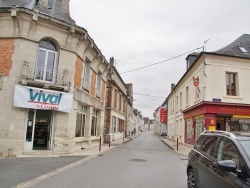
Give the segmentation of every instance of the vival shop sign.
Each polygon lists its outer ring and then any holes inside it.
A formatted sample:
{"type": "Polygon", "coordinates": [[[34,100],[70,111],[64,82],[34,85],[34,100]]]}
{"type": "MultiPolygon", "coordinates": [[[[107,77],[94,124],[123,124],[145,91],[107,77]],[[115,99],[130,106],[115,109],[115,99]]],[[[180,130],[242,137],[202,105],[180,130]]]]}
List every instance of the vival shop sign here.
{"type": "Polygon", "coordinates": [[[41,89],[39,88],[27,87],[19,85],[16,85],[15,88],[13,103],[13,106],[18,107],[47,110],[55,110],[65,112],[70,112],[71,110],[72,105],[73,95],[68,93],[54,91],[41,89]]]}

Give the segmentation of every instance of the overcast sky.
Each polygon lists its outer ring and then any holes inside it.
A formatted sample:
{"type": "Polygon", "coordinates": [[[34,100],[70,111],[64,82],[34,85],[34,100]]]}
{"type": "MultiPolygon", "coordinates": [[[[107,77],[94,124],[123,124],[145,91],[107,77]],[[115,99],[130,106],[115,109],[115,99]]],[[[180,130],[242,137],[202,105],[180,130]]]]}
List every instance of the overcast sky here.
{"type": "Polygon", "coordinates": [[[186,71],[186,64],[185,60],[187,54],[169,61],[135,71],[126,72],[152,64],[170,59],[198,48],[204,46],[204,42],[209,39],[206,45],[206,51],[214,51],[223,47],[232,42],[244,33],[250,34],[250,0],[70,0],[70,9],[71,17],[75,20],[77,25],[86,29],[108,62],[110,57],[114,57],[116,61],[116,67],[125,83],[132,83],[134,94],[134,107],[141,111],[143,116],[153,118],[153,112],[163,103],[165,99],[170,93],[171,83],[177,83],[186,71]],[[156,96],[158,97],[150,97],[144,95],[156,96]]]}

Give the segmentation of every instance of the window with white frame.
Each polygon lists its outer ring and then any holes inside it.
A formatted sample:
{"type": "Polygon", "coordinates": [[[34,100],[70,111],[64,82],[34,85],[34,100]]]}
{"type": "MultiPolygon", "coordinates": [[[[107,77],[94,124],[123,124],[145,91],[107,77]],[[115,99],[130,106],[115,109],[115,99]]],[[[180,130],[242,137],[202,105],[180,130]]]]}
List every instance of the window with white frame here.
{"type": "Polygon", "coordinates": [[[93,110],[92,115],[91,130],[91,136],[98,136],[96,135],[97,133],[97,119],[98,111],[97,110],[93,110]]]}
{"type": "MultiPolygon", "coordinates": [[[[195,87],[195,99],[199,99],[200,97],[200,91],[198,87],[195,87]]],[[[199,77],[197,77],[196,80],[196,82],[200,83],[199,82],[199,77]]]]}
{"type": "Polygon", "coordinates": [[[230,72],[226,72],[226,89],[227,95],[232,96],[237,96],[237,73],[230,72]]]}
{"type": "Polygon", "coordinates": [[[80,105],[78,105],[77,110],[76,126],[75,133],[75,137],[84,137],[85,127],[86,111],[86,106],[80,105]]]}
{"type": "Polygon", "coordinates": [[[84,61],[84,75],[83,84],[84,90],[85,88],[88,92],[90,88],[90,79],[91,67],[91,63],[90,61],[86,59],[86,61],[84,61]]]}
{"type": "Polygon", "coordinates": [[[47,40],[43,40],[39,42],[39,46],[37,60],[35,72],[35,79],[38,80],[48,82],[54,82],[56,77],[57,70],[56,65],[57,55],[57,51],[56,47],[51,41],[47,40]]]}
{"type": "Polygon", "coordinates": [[[187,85],[186,90],[186,105],[190,104],[189,103],[189,87],[187,85]]]}
{"type": "Polygon", "coordinates": [[[178,96],[176,96],[176,111],[177,113],[179,109],[178,102],[178,96]]]}
{"type": "Polygon", "coordinates": [[[180,94],[180,109],[182,109],[182,91],[180,94]]]}

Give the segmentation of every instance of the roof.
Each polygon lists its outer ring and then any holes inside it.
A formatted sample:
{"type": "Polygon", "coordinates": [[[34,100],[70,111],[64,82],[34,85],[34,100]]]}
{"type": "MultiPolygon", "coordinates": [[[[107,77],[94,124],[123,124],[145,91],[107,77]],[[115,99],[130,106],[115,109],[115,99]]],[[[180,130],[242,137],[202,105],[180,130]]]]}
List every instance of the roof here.
{"type": "Polygon", "coordinates": [[[0,7],[13,7],[11,6],[15,5],[19,7],[23,7],[31,9],[33,8],[36,2],[36,0],[0,0],[0,7]]]}
{"type": "Polygon", "coordinates": [[[244,34],[242,35],[234,41],[228,45],[214,52],[214,53],[226,55],[242,57],[250,58],[250,34],[244,34]],[[245,52],[244,52],[239,48],[242,47],[247,51],[245,52]]]}
{"type": "MultiPolygon", "coordinates": [[[[168,100],[171,94],[172,94],[174,90],[185,77],[192,68],[196,63],[202,56],[207,54],[209,55],[213,55],[224,56],[242,58],[249,59],[250,57],[250,34],[244,34],[242,35],[234,41],[228,45],[216,51],[212,52],[201,52],[197,54],[199,54],[190,68],[186,71],[178,82],[168,96],[167,98],[168,100]],[[243,47],[247,52],[245,53],[238,47],[243,47]]],[[[198,55],[195,53],[192,53],[187,56],[194,56],[198,55]]]]}
{"type": "MultiPolygon", "coordinates": [[[[69,14],[69,10],[63,9],[60,10],[62,11],[55,11],[51,9],[48,4],[45,0],[7,0],[0,0],[0,7],[5,8],[10,8],[15,5],[18,7],[26,8],[29,9],[33,10],[36,9],[45,14],[58,19],[69,22],[74,23],[76,22],[71,18],[69,14]]],[[[61,4],[60,6],[62,6],[61,4]]]]}

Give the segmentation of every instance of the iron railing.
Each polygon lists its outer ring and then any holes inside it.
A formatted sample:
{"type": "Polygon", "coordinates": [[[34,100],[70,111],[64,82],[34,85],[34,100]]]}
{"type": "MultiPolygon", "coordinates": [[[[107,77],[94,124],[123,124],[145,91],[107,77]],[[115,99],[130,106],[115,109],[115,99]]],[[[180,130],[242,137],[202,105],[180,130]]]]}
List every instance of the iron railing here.
{"type": "Polygon", "coordinates": [[[69,86],[69,71],[66,69],[60,69],[60,68],[43,65],[27,62],[25,61],[23,65],[22,70],[21,77],[27,79],[54,84],[56,85],[69,86]]]}

